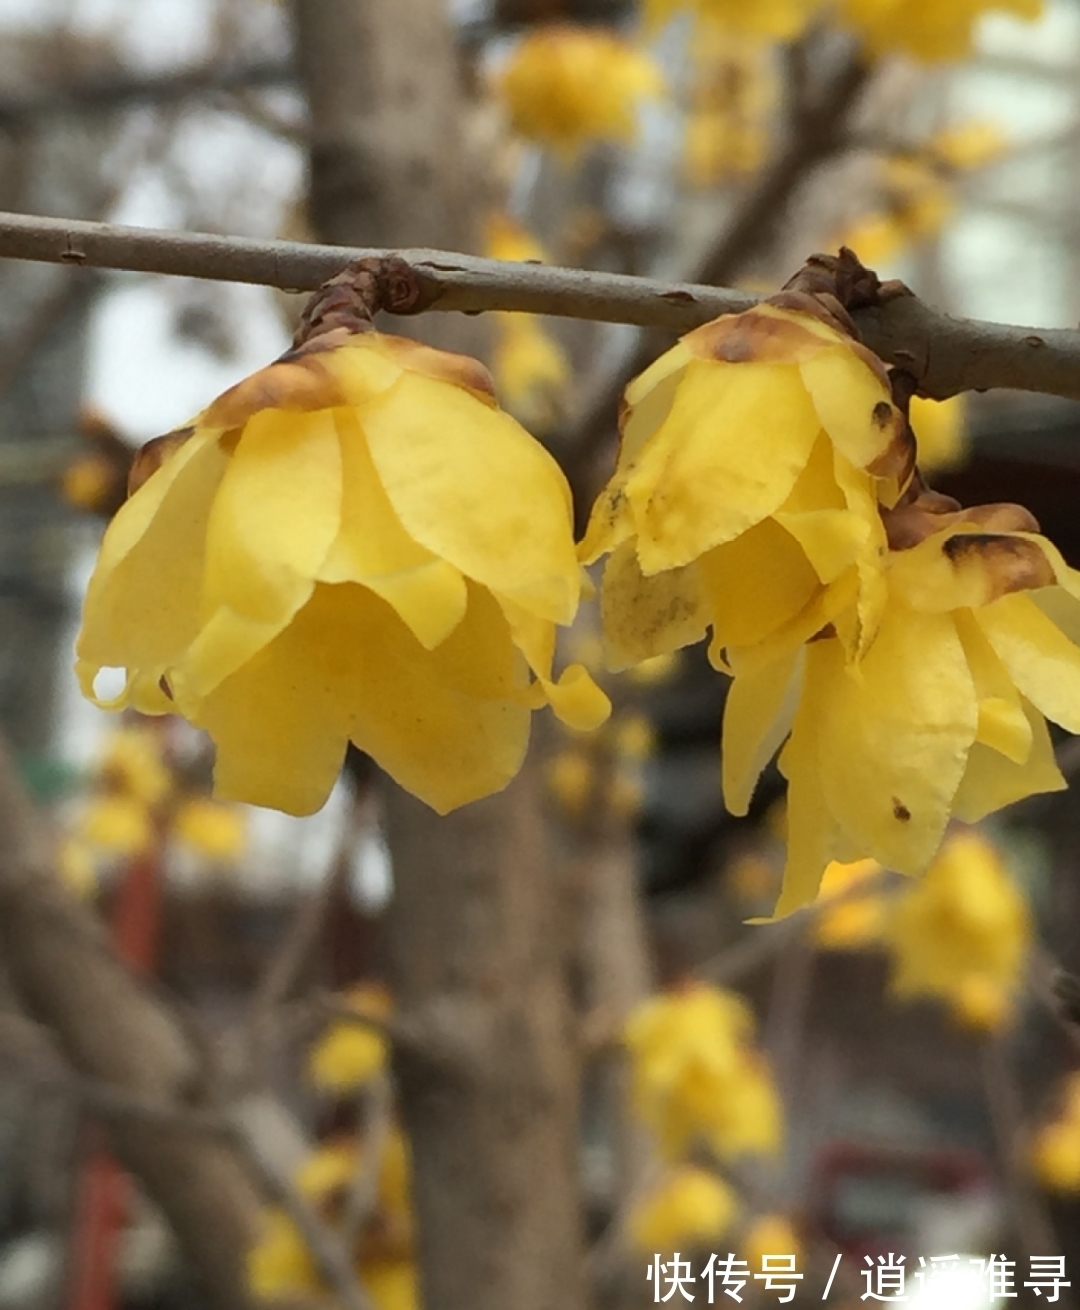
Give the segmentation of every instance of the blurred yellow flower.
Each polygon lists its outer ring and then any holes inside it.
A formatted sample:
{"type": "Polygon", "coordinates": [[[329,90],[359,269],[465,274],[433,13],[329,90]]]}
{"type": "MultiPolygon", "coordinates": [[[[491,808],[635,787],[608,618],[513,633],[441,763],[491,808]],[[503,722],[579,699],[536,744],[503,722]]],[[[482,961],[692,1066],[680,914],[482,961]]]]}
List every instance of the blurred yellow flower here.
{"type": "Polygon", "coordinates": [[[656,730],[650,719],[639,711],[625,711],[612,720],[608,730],[612,738],[613,747],[616,754],[628,760],[639,763],[649,758],[656,752],[656,730]]]}
{"type": "Polygon", "coordinates": [[[689,10],[700,20],[700,29],[716,28],[726,38],[750,38],[759,41],[787,41],[797,36],[806,26],[813,15],[821,6],[821,0],[757,0],[752,4],[742,3],[738,0],[646,0],[644,14],[647,27],[654,29],[680,11],[689,10]]]}
{"type": "Polygon", "coordinates": [[[296,1175],[296,1182],[300,1191],[313,1201],[321,1201],[346,1188],[352,1183],[360,1167],[361,1156],[358,1143],[352,1139],[339,1139],[326,1142],[315,1149],[302,1164],[296,1175]]]}
{"type": "Polygon", "coordinates": [[[233,864],[240,860],[245,851],[247,839],[247,823],[244,811],[237,806],[221,803],[206,797],[192,797],[180,804],[174,813],[171,830],[172,835],[195,853],[211,862],[233,864]]]}
{"type": "Polygon", "coordinates": [[[899,52],[927,61],[962,59],[971,51],[974,22],[986,12],[1003,11],[1027,20],[1037,19],[1043,11],[1042,0],[841,0],[840,15],[861,37],[872,54],[877,55],[899,52]]]}
{"type": "Polygon", "coordinates": [[[485,252],[489,258],[515,262],[546,262],[548,256],[542,244],[527,228],[505,212],[493,211],[488,215],[484,226],[485,252]]]}
{"type": "Polygon", "coordinates": [[[765,1214],[758,1217],[747,1231],[741,1243],[741,1248],[751,1270],[766,1268],[763,1262],[763,1256],[781,1254],[795,1256],[796,1266],[801,1266],[803,1245],[793,1225],[786,1216],[779,1214],[765,1214]]]}
{"type": "MultiPolygon", "coordinates": [[[[720,668],[735,670],[742,653],[792,622],[814,620],[807,637],[848,611],[851,621],[842,634],[857,648],[871,638],[884,588],[880,560],[885,545],[876,500],[893,503],[910,474],[914,451],[881,363],[833,322],[815,316],[811,301],[806,313],[764,304],[742,314],[725,316],[689,333],[626,388],[617,470],[594,507],[580,555],[587,563],[608,552],[601,590],[601,607],[612,664],[621,667],[696,642],[712,624],[711,660],[720,668]]],[[[738,696],[729,700],[725,729],[725,794],[731,811],[743,814],[762,761],[740,741],[738,696]]]]}
{"type": "Polygon", "coordinates": [[[848,863],[833,861],[824,870],[817,898],[819,902],[851,892],[851,897],[821,910],[815,921],[814,936],[817,947],[826,950],[849,950],[862,948],[877,941],[882,933],[885,916],[885,906],[879,891],[868,890],[862,895],[855,895],[857,888],[881,874],[881,867],[874,859],[865,859],[848,863]]]}
{"type": "Polygon", "coordinates": [[[260,1236],[247,1253],[247,1270],[249,1286],[256,1296],[269,1299],[300,1295],[321,1290],[321,1283],[303,1238],[285,1211],[276,1207],[262,1211],[260,1236]]]}
{"type": "Polygon", "coordinates": [[[560,418],[563,412],[565,392],[571,377],[571,364],[561,345],[535,316],[522,313],[499,313],[495,321],[496,338],[492,358],[492,370],[500,396],[508,411],[531,430],[543,432],[551,428],[560,418]]]}
{"type": "Polygon", "coordinates": [[[583,747],[575,744],[564,748],[555,753],[547,764],[546,771],[547,786],[556,800],[569,815],[576,816],[583,814],[593,795],[596,769],[591,753],[583,747]]]}
{"type": "Polygon", "coordinates": [[[61,879],[71,892],[81,898],[89,898],[96,892],[98,884],[97,873],[92,855],[84,839],[69,836],[60,842],[57,854],[57,871],[61,879]]]}
{"type": "Polygon", "coordinates": [[[780,1102],[767,1064],[753,1045],[754,1018],[748,1004],[736,995],[701,982],[652,997],[636,1008],[626,1023],[625,1041],[630,1054],[634,1105],[639,1116],[655,1133],[666,1158],[677,1159],[701,1139],[721,1158],[778,1150],[781,1134],[780,1102]]]}
{"type": "Polygon", "coordinates": [[[134,469],[136,491],[111,522],[87,594],[76,664],[85,694],[110,709],[130,704],[148,713],[179,712],[210,733],[217,747],[217,794],[305,815],[323,805],[351,739],[399,781],[441,813],[503,787],[520,767],[533,708],[545,701],[576,727],[593,727],[607,715],[607,700],[581,668],[552,679],[555,626],[572,620],[582,585],[573,547],[569,490],[557,463],[492,400],[490,377],[477,362],[373,331],[353,334],[339,328],[315,338],[223,394],[187,428],[144,450],[134,469]],[[108,702],[95,695],[95,677],[105,667],[126,670],[125,690],[108,702]]]}
{"type": "Polygon", "coordinates": [[[885,923],[884,938],[892,959],[891,990],[900,997],[935,995],[948,1000],[960,1016],[980,1027],[995,1027],[1008,1016],[1012,999],[1021,987],[1026,956],[1032,937],[1031,915],[1024,897],[1009,876],[992,842],[974,829],[949,836],[923,878],[897,898],[885,923]]]}
{"type": "MultiPolygon", "coordinates": [[[[692,76],[684,146],[684,164],[688,182],[694,186],[709,186],[733,174],[752,172],[763,162],[769,143],[771,120],[779,95],[772,50],[758,39],[740,38],[727,29],[707,23],[698,23],[688,52],[692,62],[692,76]]],[[[759,13],[759,7],[740,6],[743,13],[759,13]]]]}
{"type": "Polygon", "coordinates": [[[1059,1093],[1060,1107],[1057,1116],[1039,1129],[1032,1143],[1031,1159],[1034,1173],[1044,1187],[1054,1192],[1075,1195],[1080,1193],[1080,1074],[1072,1073],[1065,1078],[1059,1093]]]}
{"type": "Polygon", "coordinates": [[[415,1266],[409,1261],[366,1260],[361,1262],[359,1269],[362,1283],[376,1310],[417,1310],[419,1303],[418,1287],[415,1266]]]}
{"type": "Polygon", "coordinates": [[[116,472],[114,464],[103,453],[89,452],[80,455],[71,461],[62,472],[60,489],[64,500],[74,507],[85,512],[97,512],[106,503],[116,484],[116,472]]]}
{"type": "Polygon", "coordinates": [[[571,155],[589,140],[629,141],[637,134],[637,105],[642,98],[659,96],[663,90],[663,76],[649,56],[608,30],[560,23],[534,29],[519,42],[496,82],[507,107],[512,128],[523,136],[571,155]]]}
{"type": "Polygon", "coordinates": [[[1009,146],[1009,139],[998,124],[989,120],[971,119],[936,132],[927,143],[927,151],[935,158],[957,170],[976,170],[996,161],[1005,154],[1009,146]]]}
{"type": "Polygon", "coordinates": [[[707,1244],[723,1236],[731,1226],[739,1207],[735,1192],[714,1174],[696,1166],[687,1165],[669,1172],[661,1183],[634,1205],[629,1216],[629,1233],[632,1244],[642,1253],[667,1253],[707,1244]]]}
{"type": "Polygon", "coordinates": [[[173,787],[173,777],[163,758],[163,737],[154,725],[145,724],[121,726],[108,734],[97,764],[97,769],[103,785],[109,789],[137,798],[150,807],[164,800],[173,787]]]}
{"type": "Polygon", "coordinates": [[[144,853],[153,847],[155,836],[154,823],[147,805],[137,797],[115,793],[99,793],[91,796],[86,802],[78,824],[79,837],[104,855],[128,857],[144,853]]]}
{"type": "MultiPolygon", "coordinates": [[[[316,1087],[335,1092],[343,1092],[363,1086],[385,1070],[388,1056],[387,1044],[384,1036],[373,1028],[342,1019],[333,1021],[313,1047],[309,1059],[309,1073],[316,1087]]],[[[391,1012],[392,1002],[386,989],[378,985],[363,984],[349,990],[346,999],[350,1007],[361,1015],[369,1015],[377,1020],[385,1020],[391,1012]]]]}
{"type": "Polygon", "coordinates": [[[910,405],[910,421],[916,436],[918,466],[924,474],[954,467],[964,461],[968,453],[965,422],[965,404],[962,396],[956,396],[941,402],[916,396],[912,398],[910,405]]]}

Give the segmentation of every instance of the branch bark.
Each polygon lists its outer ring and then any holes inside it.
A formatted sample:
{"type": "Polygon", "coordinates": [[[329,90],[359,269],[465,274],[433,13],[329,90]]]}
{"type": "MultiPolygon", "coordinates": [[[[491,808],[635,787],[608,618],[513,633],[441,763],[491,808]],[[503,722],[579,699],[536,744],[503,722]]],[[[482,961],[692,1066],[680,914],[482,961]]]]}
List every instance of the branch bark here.
{"type": "MultiPolygon", "coordinates": [[[[423,291],[417,310],[476,312],[510,310],[686,331],[722,313],[741,312],[762,298],[726,288],[574,269],[501,262],[447,251],[316,245],[153,230],[13,214],[0,214],[0,257],[260,284],[298,291],[314,289],[354,259],[397,256],[409,264],[423,291]]],[[[854,315],[864,341],[877,355],[915,376],[923,393],[939,400],[963,391],[1011,388],[1080,400],[1080,330],[1018,326],[948,316],[910,295],[854,315]]]]}

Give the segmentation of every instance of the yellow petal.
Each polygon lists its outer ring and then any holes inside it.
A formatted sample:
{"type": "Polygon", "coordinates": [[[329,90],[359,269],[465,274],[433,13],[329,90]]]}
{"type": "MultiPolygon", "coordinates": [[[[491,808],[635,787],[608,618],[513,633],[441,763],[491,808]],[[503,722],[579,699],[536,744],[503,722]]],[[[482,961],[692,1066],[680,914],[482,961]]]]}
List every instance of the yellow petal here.
{"type": "Polygon", "coordinates": [[[1075,733],[1080,731],[1080,651],[1041,610],[1031,597],[1021,592],[1002,597],[976,612],[976,619],[1019,691],[1048,718],[1075,733]]]}
{"type": "Polygon", "coordinates": [[[318,572],[319,582],[361,582],[389,602],[426,648],[432,649],[445,639],[466,614],[467,588],[460,571],[421,546],[407,534],[389,500],[372,461],[365,435],[354,412],[340,409],[334,415],[341,444],[343,488],[340,530],[318,572]]]}
{"type": "Polygon", "coordinates": [[[426,652],[387,603],[358,585],[318,585],[311,600],[277,638],[205,699],[196,718],[219,747],[215,775],[218,794],[301,814],[319,808],[335,781],[349,736],[402,785],[441,812],[499,790],[518,770],[529,734],[529,711],[522,702],[521,683],[508,625],[490,595],[472,587],[467,617],[438,649],[426,652]]]}
{"type": "Polygon", "coordinates": [[[609,668],[621,669],[640,661],[668,653],[698,641],[705,635],[708,614],[696,564],[646,577],[642,576],[633,542],[623,542],[605,564],[601,590],[601,610],[609,668]]]}
{"type": "MultiPolygon", "coordinates": [[[[204,559],[204,538],[211,507],[228,462],[216,439],[193,438],[182,446],[119,511],[107,530],[84,604],[83,625],[76,644],[79,674],[84,693],[93,700],[93,680],[102,666],[128,669],[130,692],[135,671],[143,670],[151,686],[155,685],[168,664],[179,657],[198,630],[204,559]]],[[[124,703],[124,695],[109,703],[124,703]]]]}
{"type": "Polygon", "coordinates": [[[776,659],[739,670],[729,688],[724,709],[722,745],[723,788],[726,808],[734,815],[746,815],[758,777],[790,731],[797,706],[801,680],[802,650],[795,648],[776,659]]]}
{"type": "Polygon", "coordinates": [[[774,519],[769,517],[734,539],[709,551],[697,563],[713,628],[710,657],[718,666],[723,648],[756,644],[790,620],[804,608],[821,586],[817,575],[796,539],[774,519]]]}
{"type": "Polygon", "coordinates": [[[861,849],[887,867],[910,874],[921,873],[939,846],[976,732],[978,717],[975,689],[962,646],[950,615],[924,615],[894,602],[885,613],[875,641],[855,669],[845,667],[839,643],[821,642],[821,656],[810,664],[822,677],[828,708],[818,727],[822,785],[828,806],[843,830],[861,849]]]}
{"type": "Polygon", "coordinates": [[[581,663],[570,665],[556,681],[552,676],[556,639],[554,624],[501,597],[499,602],[510,628],[511,637],[515,645],[524,655],[537,680],[537,686],[558,717],[569,726],[581,731],[592,731],[607,719],[611,709],[610,702],[581,663]]]}
{"type": "Polygon", "coordinates": [[[1050,735],[1042,715],[1024,699],[1021,704],[1031,732],[1031,745],[1024,763],[1016,763],[996,750],[978,741],[972,746],[963,778],[954,800],[954,815],[963,822],[975,823],[997,810],[1031,795],[1065,790],[1068,785],[1057,764],[1050,735]]]}
{"type": "Polygon", "coordinates": [[[1032,729],[1014,684],[984,635],[972,612],[966,609],[956,611],[953,617],[966,655],[978,702],[978,727],[976,740],[998,751],[1016,764],[1022,764],[1027,760],[1032,744],[1032,729]]]}
{"type": "Polygon", "coordinates": [[[646,445],[625,484],[638,532],[638,557],[646,575],[687,564],[713,547],[728,542],[778,509],[788,496],[808,458],[821,426],[795,366],[764,364],[728,364],[695,358],[685,367],[670,414],[654,438],[646,445]]]}
{"type": "Polygon", "coordinates": [[[848,346],[839,345],[833,348],[820,350],[798,365],[802,379],[812,398],[820,424],[846,459],[857,468],[867,470],[886,453],[894,440],[898,416],[887,388],[868,366],[848,346]]]}
{"type": "Polygon", "coordinates": [[[365,411],[362,419],[372,458],[391,503],[409,536],[465,574],[544,618],[565,624],[573,618],[580,590],[577,560],[573,544],[569,490],[557,463],[509,416],[483,404],[463,388],[408,372],[365,411]]]}
{"type": "Polygon", "coordinates": [[[1044,587],[1054,581],[1054,565],[1044,549],[1044,539],[1035,534],[985,532],[973,525],[966,530],[955,530],[936,533],[912,548],[893,552],[889,561],[890,584],[908,605],[927,612],[942,612],[963,607],[980,608],[1005,595],[1025,589],[1044,587]]]}

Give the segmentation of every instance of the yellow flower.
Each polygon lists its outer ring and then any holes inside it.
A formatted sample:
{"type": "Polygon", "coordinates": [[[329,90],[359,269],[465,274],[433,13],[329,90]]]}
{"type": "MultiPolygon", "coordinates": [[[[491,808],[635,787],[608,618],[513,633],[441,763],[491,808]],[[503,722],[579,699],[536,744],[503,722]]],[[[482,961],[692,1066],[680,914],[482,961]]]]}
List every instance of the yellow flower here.
{"type": "Polygon", "coordinates": [[[146,806],[153,806],[164,800],[173,787],[173,777],[163,759],[163,745],[161,734],[154,727],[145,724],[138,726],[124,726],[109,733],[97,766],[103,784],[110,789],[140,799],[146,806]]]}
{"type": "Polygon", "coordinates": [[[776,1214],[766,1214],[758,1217],[742,1239],[742,1250],[751,1270],[764,1268],[763,1256],[776,1254],[793,1255],[797,1267],[802,1263],[802,1242],[787,1216],[776,1214]]]}
{"type": "Polygon", "coordinates": [[[115,492],[117,479],[115,465],[103,454],[98,452],[82,453],[72,460],[62,472],[60,488],[62,496],[72,506],[85,512],[98,512],[115,492]]]}
{"type": "Polygon", "coordinates": [[[926,61],[961,59],[971,51],[973,25],[984,12],[1004,11],[1029,20],[1037,19],[1043,11],[1042,0],[886,0],[841,0],[841,16],[862,38],[871,52],[877,56],[898,51],[926,61]]]}
{"type": "Polygon", "coordinates": [[[950,836],[923,878],[896,900],[885,924],[884,937],[892,958],[891,988],[897,996],[939,995],[952,1002],[959,1013],[979,1026],[993,1026],[1007,1015],[1009,998],[1018,991],[1033,930],[1026,901],[1008,875],[993,845],[977,831],[969,830],[950,836]]]}
{"type": "Polygon", "coordinates": [[[592,727],[607,714],[607,701],[580,668],[551,680],[555,625],[571,621],[580,595],[568,487],[555,461],[492,400],[490,378],[477,362],[375,332],[351,335],[340,329],[316,337],[223,394],[186,429],[164,438],[135,465],[136,491],[110,524],[89,586],[76,654],[83,692],[108,708],[131,704],[148,713],[178,712],[209,732],[217,747],[217,794],[305,815],[324,804],[351,738],[408,789],[442,812],[502,788],[521,766],[532,708],[546,700],[574,726],[592,727]],[[127,671],[123,693],[106,703],[94,694],[94,681],[103,666],[127,671]]]}
{"type": "MultiPolygon", "coordinates": [[[[937,852],[950,815],[970,824],[1025,796],[1064,788],[1043,715],[1075,732],[1080,730],[1080,651],[1068,635],[1080,632],[1080,576],[1069,569],[1051,543],[1031,530],[1032,517],[1017,506],[989,506],[943,514],[921,509],[917,502],[892,516],[889,533],[896,539],[911,529],[919,544],[890,551],[886,565],[887,599],[873,643],[857,664],[850,661],[842,641],[824,631],[810,644],[795,626],[753,655],[756,663],[743,669],[739,750],[762,758],[791,723],[791,688],[800,691],[791,734],[780,756],[780,769],[788,779],[788,864],[777,914],[786,914],[813,898],[828,860],[870,857],[899,872],[921,874],[937,852]]],[[[739,693],[739,669],[731,695],[739,693]]]]}
{"type": "Polygon", "coordinates": [[[523,136],[570,155],[589,140],[631,141],[636,133],[636,108],[642,98],[661,95],[663,83],[658,67],[642,52],[607,30],[559,24],[535,29],[520,41],[503,70],[497,84],[508,108],[512,128],[523,136]]]}
{"type": "MultiPolygon", "coordinates": [[[[359,1087],[372,1080],[386,1068],[388,1051],[385,1038],[375,1030],[347,1020],[338,1020],[330,1025],[311,1051],[308,1070],[316,1087],[341,1092],[359,1087]]],[[[348,994],[348,1004],[359,1014],[368,1014],[377,1019],[385,1019],[391,1011],[392,1003],[388,992],[380,986],[364,984],[353,988],[348,994]]]]}
{"type": "Polygon", "coordinates": [[[261,1217],[261,1232],[259,1238],[247,1253],[247,1271],[250,1288],[260,1298],[288,1297],[321,1290],[321,1283],[305,1243],[293,1222],[283,1210],[271,1208],[264,1211],[261,1217]]]}
{"type": "Polygon", "coordinates": [[[1000,159],[1008,149],[1009,140],[996,122],[985,120],[972,119],[942,130],[934,134],[927,143],[927,150],[934,158],[957,170],[973,170],[981,168],[1000,159]]]}
{"type": "Polygon", "coordinates": [[[910,406],[910,420],[917,439],[917,459],[920,470],[925,473],[951,468],[963,462],[967,455],[964,402],[962,396],[956,396],[941,402],[916,396],[912,398],[910,406]]]}
{"type": "Polygon", "coordinates": [[[1058,1115],[1039,1129],[1032,1144],[1032,1165],[1036,1176],[1044,1187],[1054,1192],[1074,1195],[1080,1192],[1080,1075],[1074,1073],[1067,1076],[1059,1092],[1061,1104],[1058,1115]]]}
{"type": "Polygon", "coordinates": [[[656,749],[656,730],[650,719],[640,712],[627,711],[612,720],[609,729],[614,750],[617,755],[633,762],[640,763],[652,756],[656,749]]]}
{"type": "Polygon", "coordinates": [[[87,843],[102,853],[112,856],[129,857],[147,852],[154,843],[154,824],[146,804],[138,798],[117,793],[94,795],[88,800],[79,822],[80,837],[87,843]]]}
{"type": "Polygon", "coordinates": [[[781,1112],[777,1093],[765,1061],[752,1045],[754,1021],[749,1006],[738,995],[701,983],[649,998],[630,1015],[624,1037],[631,1056],[633,1096],[637,1113],[655,1133],[667,1158],[677,1158],[701,1138],[723,1159],[749,1152],[773,1152],[778,1148],[781,1134],[781,1112]]]}
{"type": "Polygon", "coordinates": [[[667,1252],[706,1244],[724,1235],[731,1226],[738,1209],[737,1197],[732,1189],[712,1173],[696,1166],[686,1166],[670,1172],[660,1185],[634,1205],[629,1218],[629,1231],[632,1244],[642,1253],[667,1252]]]}
{"type": "Polygon", "coordinates": [[[532,430],[544,431],[552,427],[561,417],[564,396],[571,374],[570,363],[563,348],[535,316],[522,313],[502,313],[496,316],[496,337],[492,360],[492,369],[499,393],[509,412],[532,430]]]}
{"type": "MultiPolygon", "coordinates": [[[[779,95],[772,51],[758,40],[739,37],[725,28],[706,23],[698,23],[688,49],[694,67],[684,146],[684,165],[688,181],[695,186],[709,186],[732,174],[752,172],[760,166],[768,149],[770,121],[779,95]]],[[[760,7],[740,6],[743,13],[758,15],[760,7]]]]}
{"type": "Polygon", "coordinates": [[[415,1268],[411,1261],[400,1261],[365,1260],[361,1262],[359,1268],[362,1283],[376,1310],[417,1310],[419,1300],[417,1280],[415,1268]]]}
{"type": "Polygon", "coordinates": [[[596,771],[594,762],[590,753],[579,745],[571,745],[555,753],[547,764],[546,774],[548,787],[557,801],[569,815],[578,816],[584,813],[593,793],[596,771]]]}
{"type": "Polygon", "coordinates": [[[860,885],[880,874],[881,869],[875,860],[865,859],[849,863],[831,862],[824,871],[817,900],[836,897],[850,891],[852,896],[821,911],[815,923],[814,934],[817,947],[826,950],[847,950],[858,949],[874,942],[880,937],[885,922],[885,907],[880,895],[869,890],[863,895],[854,894],[860,885]]]}
{"type": "MultiPolygon", "coordinates": [[[[617,470],[595,506],[580,554],[587,563],[610,551],[601,589],[601,607],[611,660],[618,667],[698,641],[712,624],[711,660],[729,672],[745,650],[818,605],[808,636],[848,612],[843,638],[857,649],[871,639],[883,593],[880,562],[886,546],[876,501],[895,502],[912,468],[913,449],[904,418],[893,404],[883,365],[832,321],[817,316],[810,297],[795,297],[798,311],[768,303],[739,315],[726,315],[688,334],[626,388],[617,470]]],[[[724,776],[729,808],[740,814],[749,800],[743,763],[724,776]]]]}
{"type": "Polygon", "coordinates": [[[304,1162],[297,1173],[296,1182],[300,1191],[312,1201],[320,1202],[347,1188],[355,1178],[360,1167],[360,1153],[357,1143],[350,1139],[340,1139],[320,1145],[304,1162]]]}
{"type": "Polygon", "coordinates": [[[514,262],[544,262],[549,258],[541,242],[520,223],[504,212],[496,211],[488,215],[485,225],[485,253],[489,258],[514,262]]]}
{"type": "Polygon", "coordinates": [[[806,26],[812,15],[820,6],[820,0],[757,0],[752,4],[742,3],[738,0],[646,0],[644,13],[647,27],[655,28],[681,10],[691,10],[700,21],[702,28],[714,27],[727,37],[751,38],[760,41],[785,41],[796,37],[806,26]]]}
{"type": "Polygon", "coordinates": [[[98,881],[93,856],[84,840],[69,836],[60,843],[57,855],[57,870],[60,877],[70,891],[80,898],[88,898],[93,896],[97,889],[98,881]]]}
{"type": "Polygon", "coordinates": [[[239,807],[220,803],[205,797],[192,797],[183,802],[177,809],[172,820],[172,835],[197,854],[212,862],[232,864],[239,861],[246,847],[247,827],[245,814],[239,807]]]}

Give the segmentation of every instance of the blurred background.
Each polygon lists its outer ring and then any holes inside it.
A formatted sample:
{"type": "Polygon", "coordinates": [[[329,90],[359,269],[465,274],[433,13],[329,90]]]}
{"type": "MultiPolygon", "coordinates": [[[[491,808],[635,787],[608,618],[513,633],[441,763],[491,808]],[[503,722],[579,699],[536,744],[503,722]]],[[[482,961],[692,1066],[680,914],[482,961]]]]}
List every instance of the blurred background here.
{"type": "MultiPolygon", "coordinates": [[[[849,244],[866,264],[953,314],[1055,328],[1080,321],[1080,3],[1017,0],[1006,13],[961,0],[756,1],[596,0],[293,0],[4,0],[0,5],[0,210],[242,236],[449,249],[772,291],[813,251],[849,244]]],[[[719,794],[719,728],[726,684],[697,648],[612,676],[590,614],[567,636],[565,656],[587,663],[616,704],[611,724],[588,740],[549,726],[538,732],[534,804],[558,873],[558,973],[573,1034],[572,1189],[555,1202],[574,1217],[580,1280],[563,1304],[651,1305],[675,1250],[700,1274],[712,1252],[747,1261],[743,1301],[764,1306],[785,1295],[755,1273],[797,1269],[794,1298],[843,1304],[896,1294],[878,1259],[905,1256],[908,1304],[966,1306],[1074,1296],[1060,1281],[1080,1269],[1080,982],[1080,811],[1069,792],[1028,801],[952,838],[925,882],[913,885],[869,864],[831,868],[817,907],[767,928],[783,862],[783,779],[768,770],[745,820],[726,815],[719,794]]],[[[70,665],[82,594],[105,523],[120,503],[132,451],[286,348],[303,298],[250,286],[5,262],[0,265],[0,722],[23,782],[49,825],[63,894],[97,917],[127,965],[214,1056],[265,1148],[251,1169],[261,1214],[242,1261],[253,1296],[291,1304],[330,1303],[410,1310],[453,1257],[419,1236],[388,1054],[398,989],[384,925],[397,880],[375,767],[356,755],[324,811],[304,821],[212,801],[208,743],[183,723],[110,717],[81,700],[70,665]]],[[[99,1127],[148,1110],[119,1102],[35,1012],[32,984],[0,955],[0,1310],[210,1305],[197,1250],[175,1238],[154,1188],[118,1169],[99,1127]]],[[[421,328],[487,358],[503,403],[551,448],[569,474],[582,517],[614,461],[616,399],[631,375],[671,342],[661,332],[506,314],[421,328]]],[[[1080,451],[1075,403],[1005,391],[912,408],[929,482],[967,504],[1006,499],[1025,503],[1072,564],[1080,567],[1080,451]]],[[[1062,770],[1080,770],[1080,751],[1062,739],[1062,770]]]]}

